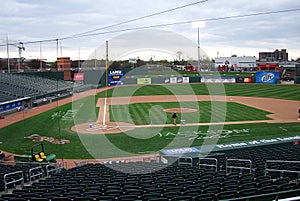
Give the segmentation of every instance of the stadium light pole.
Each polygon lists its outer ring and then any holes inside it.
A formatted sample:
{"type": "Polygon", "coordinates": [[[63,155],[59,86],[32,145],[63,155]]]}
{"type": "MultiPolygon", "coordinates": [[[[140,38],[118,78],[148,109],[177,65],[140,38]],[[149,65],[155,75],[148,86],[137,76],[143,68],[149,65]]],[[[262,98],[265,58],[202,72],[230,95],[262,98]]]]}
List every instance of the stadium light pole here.
{"type": "Polygon", "coordinates": [[[7,65],[8,73],[10,73],[10,64],[9,51],[9,44],[8,33],[6,38],[7,46],[7,65]]]}
{"type": "Polygon", "coordinates": [[[204,28],[205,26],[205,21],[200,21],[196,22],[192,22],[192,28],[197,28],[197,48],[198,56],[197,54],[198,60],[197,58],[198,72],[200,69],[200,55],[201,57],[200,53],[201,55],[200,48],[200,28],[204,28]]]}
{"type": "Polygon", "coordinates": [[[42,42],[40,42],[40,70],[42,73],[42,68],[43,64],[42,59],[42,42]]]}
{"type": "Polygon", "coordinates": [[[19,54],[18,65],[18,72],[20,72],[21,68],[21,63],[22,55],[22,51],[25,51],[25,48],[22,42],[19,42],[19,45],[17,46],[19,54]]]}

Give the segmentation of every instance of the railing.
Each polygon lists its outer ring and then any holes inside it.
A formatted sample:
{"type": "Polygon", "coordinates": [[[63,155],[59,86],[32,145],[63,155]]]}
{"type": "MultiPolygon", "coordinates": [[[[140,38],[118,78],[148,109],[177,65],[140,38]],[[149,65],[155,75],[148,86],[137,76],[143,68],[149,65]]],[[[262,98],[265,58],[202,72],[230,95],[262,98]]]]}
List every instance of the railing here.
{"type": "Polygon", "coordinates": [[[191,157],[181,157],[179,158],[178,159],[178,165],[188,165],[193,166],[193,158],[191,157]]]}
{"type": "Polygon", "coordinates": [[[288,173],[298,173],[300,176],[300,169],[299,171],[295,170],[279,169],[268,168],[268,163],[275,163],[280,164],[278,163],[285,164],[283,163],[288,164],[300,164],[300,161],[292,161],[276,160],[266,160],[265,167],[265,174],[267,174],[269,172],[273,172],[288,173]]]}
{"type": "Polygon", "coordinates": [[[25,186],[24,185],[24,178],[23,171],[18,171],[14,172],[8,173],[4,175],[4,189],[7,194],[8,189],[8,185],[11,184],[15,184],[19,182],[21,182],[21,187],[25,186]],[[11,178],[11,176],[15,176],[13,175],[18,176],[19,174],[20,178],[11,178]],[[8,181],[9,178],[12,181],[8,181]]]}
{"type": "Polygon", "coordinates": [[[29,182],[32,183],[38,176],[38,178],[42,178],[43,176],[43,168],[41,166],[37,166],[39,167],[36,167],[29,169],[29,182]]]}
{"type": "Polygon", "coordinates": [[[227,159],[226,162],[226,173],[228,173],[229,168],[230,170],[234,169],[238,169],[242,172],[244,170],[249,170],[250,173],[252,173],[252,162],[251,160],[243,159],[227,159]],[[249,165],[249,167],[242,166],[230,165],[228,164],[231,162],[241,162],[248,163],[249,165]]]}
{"type": "Polygon", "coordinates": [[[46,177],[50,177],[52,172],[56,173],[62,168],[65,166],[60,162],[58,163],[50,164],[46,166],[46,177]],[[50,168],[53,167],[55,168],[50,168]]]}
{"type": "Polygon", "coordinates": [[[214,167],[216,172],[218,168],[218,160],[215,158],[199,158],[199,168],[201,168],[201,166],[208,167],[214,167]],[[203,163],[201,162],[206,162],[204,161],[210,161],[213,163],[203,163]]]}

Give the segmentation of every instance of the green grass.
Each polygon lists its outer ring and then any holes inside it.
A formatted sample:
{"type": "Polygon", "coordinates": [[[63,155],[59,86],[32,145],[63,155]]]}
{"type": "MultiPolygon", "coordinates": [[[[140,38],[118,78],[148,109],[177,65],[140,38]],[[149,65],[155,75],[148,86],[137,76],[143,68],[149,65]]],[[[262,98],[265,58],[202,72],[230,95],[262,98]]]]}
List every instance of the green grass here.
{"type": "Polygon", "coordinates": [[[162,110],[170,108],[190,108],[198,110],[197,112],[187,113],[178,114],[177,122],[179,123],[180,119],[184,119],[189,123],[198,123],[217,122],[240,121],[263,120],[267,120],[271,119],[265,116],[271,113],[269,113],[261,110],[237,103],[231,102],[226,103],[222,102],[217,102],[204,101],[200,102],[171,102],[149,103],[139,103],[127,105],[114,105],[110,106],[110,113],[111,121],[118,122],[125,122],[132,123],[137,125],[156,124],[168,124],[172,123],[172,118],[171,120],[172,113],[166,113],[162,110]],[[212,104],[214,108],[213,119],[211,119],[212,115],[212,104]],[[167,115],[167,118],[164,117],[167,115]]]}
{"type": "MultiPolygon", "coordinates": [[[[141,139],[138,137],[144,133],[151,133],[148,129],[144,129],[131,131],[135,133],[131,135],[136,137],[134,138],[127,135],[122,134],[118,135],[107,135],[107,138],[116,146],[123,150],[136,154],[140,152],[155,152],[165,148],[166,146],[169,146],[168,148],[175,148],[182,147],[182,143],[183,144],[194,146],[200,146],[204,143],[209,143],[209,140],[205,140],[203,136],[208,136],[206,134],[209,127],[207,126],[203,126],[199,127],[191,127],[178,131],[178,127],[164,128],[156,133],[161,133],[147,139],[141,139]],[[178,145],[176,144],[171,146],[168,145],[176,138],[181,143],[178,145]],[[192,131],[201,131],[196,134],[192,131]],[[178,135],[170,135],[171,132],[178,135]],[[176,133],[181,132],[180,136],[176,133]],[[204,134],[202,136],[201,132],[204,134]]],[[[220,136],[220,138],[213,137],[216,143],[225,143],[238,142],[252,140],[269,139],[278,137],[291,136],[299,134],[300,124],[296,123],[284,124],[271,124],[262,123],[258,124],[236,125],[225,125],[223,129],[229,131],[234,131],[232,130],[240,131],[246,129],[250,132],[246,132],[239,134],[232,132],[231,134],[227,134],[226,135],[224,131],[220,136]]]]}
{"type": "MultiPolygon", "coordinates": [[[[156,130],[147,128],[133,130],[125,134],[101,135],[82,135],[83,140],[89,150],[95,154],[94,157],[99,158],[114,157],[136,155],[147,153],[157,153],[159,150],[169,148],[176,148],[190,146],[200,146],[204,144],[219,143],[229,143],[254,140],[268,139],[272,138],[294,136],[299,134],[300,124],[295,123],[283,124],[270,124],[262,123],[258,124],[236,125],[225,125],[222,132],[220,134],[220,138],[216,138],[216,135],[210,135],[211,138],[205,139],[209,126],[193,127],[187,127],[179,129],[179,127],[173,127],[157,128],[156,130]],[[249,131],[238,134],[234,132],[243,130],[249,131]],[[233,133],[227,134],[230,130],[233,133]]],[[[216,130],[223,129],[217,126],[216,130]]],[[[214,131],[214,127],[209,129],[214,131]]]]}
{"type": "MultiPolygon", "coordinates": [[[[102,158],[125,156],[139,154],[140,152],[153,153],[167,146],[173,148],[189,145],[196,146],[203,144],[203,137],[192,141],[187,139],[196,137],[193,131],[198,131],[207,132],[208,126],[192,127],[184,127],[180,132],[185,136],[181,136],[176,144],[170,145],[174,137],[173,135],[168,135],[168,133],[177,133],[180,127],[152,128],[136,129],[125,134],[101,135],[75,134],[68,129],[75,123],[71,121],[64,121],[50,118],[55,110],[52,110],[1,129],[0,132],[1,149],[9,152],[21,154],[30,151],[30,147],[36,143],[23,137],[36,133],[44,136],[53,137],[57,139],[64,139],[71,140],[71,144],[59,145],[55,145],[48,142],[44,142],[46,153],[55,153],[60,158],[92,158],[91,154],[86,149],[92,152],[96,150],[96,156],[102,158]],[[117,146],[123,152],[112,150],[117,146]],[[159,137],[160,132],[164,137],[159,137]]],[[[217,143],[235,142],[247,140],[291,136],[299,134],[300,128],[300,123],[287,123],[285,124],[257,124],[235,125],[227,125],[223,127],[226,129],[250,129],[250,135],[234,136],[222,137],[217,143]]]]}
{"type": "MultiPolygon", "coordinates": [[[[141,153],[153,153],[165,148],[189,146],[198,146],[204,143],[210,143],[217,140],[208,141],[204,138],[208,136],[213,137],[212,133],[206,134],[209,127],[205,126],[195,127],[180,127],[148,128],[138,129],[125,133],[110,135],[98,135],[78,134],[70,131],[71,126],[78,123],[93,121],[97,120],[98,108],[94,108],[98,97],[104,97],[105,93],[101,93],[96,97],[88,97],[73,103],[67,104],[28,119],[16,123],[7,127],[0,129],[0,149],[13,153],[20,154],[30,151],[32,145],[37,144],[29,139],[24,139],[27,135],[37,134],[58,139],[72,140],[70,144],[60,145],[55,145],[48,142],[44,142],[46,153],[53,153],[57,154],[58,158],[72,158],[77,159],[97,157],[101,158],[125,156],[135,155],[141,153]],[[76,119],[62,120],[61,116],[65,115],[72,108],[78,108],[76,119]]],[[[221,138],[216,142],[221,143],[237,142],[248,140],[253,140],[292,136],[300,134],[300,123],[265,124],[227,125],[223,128],[231,131],[236,130],[249,129],[249,133],[245,133],[241,135],[222,135],[225,133],[221,133],[221,138]]],[[[222,90],[223,85],[218,85],[193,84],[188,90],[186,85],[138,86],[133,86],[119,87],[106,93],[110,96],[147,95],[186,94],[191,94],[191,91],[196,94],[203,95],[209,94],[208,89],[213,89],[214,94],[220,94],[222,90]]],[[[300,85],[288,85],[232,84],[225,84],[226,95],[267,97],[296,100],[300,100],[300,85]]],[[[167,103],[159,104],[148,103],[141,105],[138,104],[130,106],[130,114],[127,110],[129,117],[134,119],[135,122],[142,124],[163,120],[159,115],[162,108],[175,107],[177,103],[167,103]],[[131,114],[141,113],[142,115],[135,116],[131,114]],[[148,113],[153,118],[149,120],[148,113]]],[[[228,103],[226,121],[232,121],[246,119],[266,119],[267,112],[235,103],[228,103]]],[[[200,102],[200,122],[205,122],[209,121],[210,102],[200,102]]],[[[198,103],[193,102],[191,103],[179,103],[184,106],[191,107],[199,107],[198,103]]],[[[170,122],[169,115],[165,121],[170,122]]],[[[115,120],[122,117],[114,116],[115,120]]],[[[211,129],[221,129],[217,127],[211,129]]],[[[196,118],[190,121],[195,121],[196,118]]]]}
{"type": "Polygon", "coordinates": [[[184,84],[175,84],[173,85],[150,85],[142,86],[144,85],[136,86],[120,86],[114,89],[109,90],[105,92],[100,93],[97,97],[105,97],[106,94],[109,97],[136,96],[164,95],[188,95],[192,94],[199,95],[218,95],[237,96],[260,97],[272,98],[292,100],[300,100],[300,85],[289,85],[255,84],[194,84],[190,85],[184,84]]]}

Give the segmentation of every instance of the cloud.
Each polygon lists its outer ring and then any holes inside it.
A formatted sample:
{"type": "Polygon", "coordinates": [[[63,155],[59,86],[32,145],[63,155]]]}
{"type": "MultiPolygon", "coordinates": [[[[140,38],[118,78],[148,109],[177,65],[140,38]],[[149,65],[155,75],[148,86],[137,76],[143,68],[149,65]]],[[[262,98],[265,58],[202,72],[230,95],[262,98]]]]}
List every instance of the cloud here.
{"type": "MultiPolygon", "coordinates": [[[[182,1],[176,0],[172,1],[160,0],[154,2],[147,0],[134,0],[130,1],[120,0],[111,1],[107,0],[59,0],[45,1],[35,0],[29,1],[19,0],[1,1],[0,28],[5,35],[0,35],[0,42],[4,40],[7,33],[12,41],[31,41],[64,37],[96,29],[176,7],[193,2],[186,0],[182,1]]],[[[259,51],[280,49],[285,47],[293,58],[300,57],[299,37],[300,25],[300,12],[295,12],[275,14],[213,21],[206,21],[206,27],[200,30],[200,39],[201,45],[210,57],[215,57],[217,51],[222,52],[227,56],[238,49],[242,52],[248,53],[257,56],[259,51]]],[[[128,29],[136,27],[195,20],[247,14],[296,8],[300,8],[300,1],[288,0],[275,0],[271,3],[259,0],[209,0],[209,1],[182,9],[128,23],[121,26],[94,32],[97,33],[112,30],[128,29]]],[[[73,53],[79,48],[92,50],[105,43],[105,40],[120,36],[129,32],[118,32],[114,33],[108,33],[82,38],[70,39],[61,41],[66,53],[70,51],[74,58],[79,57],[73,53]]],[[[158,28],[163,30],[172,31],[183,36],[197,44],[197,30],[193,28],[191,24],[182,24],[158,28]]],[[[143,35],[136,35],[130,44],[140,43],[135,41],[146,40],[147,34],[143,35]]],[[[56,52],[56,41],[50,43],[44,43],[45,50],[49,48],[56,52]]],[[[39,51],[39,44],[28,44],[26,50],[39,51]]],[[[151,41],[144,41],[144,46],[151,46],[151,41]]],[[[5,56],[5,50],[1,47],[0,56],[5,56]]],[[[177,40],[177,48],[180,44],[180,40],[177,40]]],[[[165,40],[161,40],[161,44],[165,44],[165,40]]]]}

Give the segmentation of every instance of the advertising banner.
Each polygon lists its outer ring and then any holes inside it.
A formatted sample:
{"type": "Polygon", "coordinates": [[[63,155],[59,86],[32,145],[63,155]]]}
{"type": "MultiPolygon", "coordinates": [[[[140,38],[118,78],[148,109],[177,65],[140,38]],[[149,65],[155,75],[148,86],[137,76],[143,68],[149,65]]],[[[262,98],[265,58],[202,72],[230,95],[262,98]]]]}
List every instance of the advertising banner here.
{"type": "Polygon", "coordinates": [[[177,83],[177,77],[171,77],[170,79],[170,83],[173,84],[177,83]]]}
{"type": "Polygon", "coordinates": [[[122,85],[124,83],[120,80],[122,79],[124,74],[122,70],[109,70],[108,73],[108,86],[122,85]]]}
{"type": "Polygon", "coordinates": [[[151,84],[151,78],[137,78],[137,84],[151,84]]]}
{"type": "Polygon", "coordinates": [[[236,81],[236,80],[233,76],[231,79],[230,77],[226,78],[220,77],[221,78],[209,77],[201,77],[201,82],[206,83],[235,83],[236,81]]]}
{"type": "Polygon", "coordinates": [[[279,78],[279,72],[257,72],[256,75],[256,82],[259,83],[273,84],[277,83],[277,81],[279,78]]]}
{"type": "Polygon", "coordinates": [[[195,147],[189,147],[187,148],[185,147],[181,148],[167,149],[161,151],[162,154],[165,155],[177,155],[189,153],[198,153],[201,151],[195,147]]]}
{"type": "Polygon", "coordinates": [[[189,77],[183,77],[183,83],[189,83],[189,77]]]}
{"type": "Polygon", "coordinates": [[[177,83],[183,83],[183,78],[182,77],[178,77],[177,79],[177,83]]]}
{"type": "Polygon", "coordinates": [[[169,84],[170,82],[170,78],[165,78],[165,84],[169,84]]]}
{"type": "Polygon", "coordinates": [[[74,81],[83,81],[84,79],[84,73],[82,72],[80,73],[74,73],[74,79],[73,77],[74,81]]]}
{"type": "Polygon", "coordinates": [[[236,83],[251,83],[255,82],[255,79],[251,77],[236,77],[236,83]]]}

